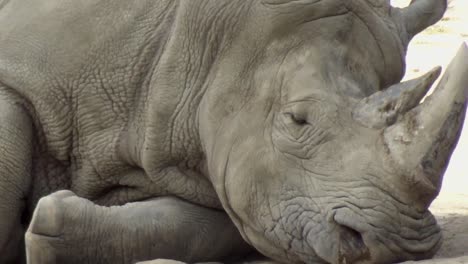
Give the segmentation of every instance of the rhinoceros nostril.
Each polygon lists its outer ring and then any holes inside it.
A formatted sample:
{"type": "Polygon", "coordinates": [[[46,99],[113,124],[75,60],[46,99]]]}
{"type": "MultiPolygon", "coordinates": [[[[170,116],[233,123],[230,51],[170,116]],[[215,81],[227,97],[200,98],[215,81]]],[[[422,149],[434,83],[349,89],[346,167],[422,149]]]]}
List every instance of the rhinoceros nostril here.
{"type": "Polygon", "coordinates": [[[356,263],[354,262],[370,259],[370,253],[368,248],[365,244],[361,233],[350,227],[345,225],[340,224],[338,225],[339,231],[339,242],[338,263],[356,263]]]}

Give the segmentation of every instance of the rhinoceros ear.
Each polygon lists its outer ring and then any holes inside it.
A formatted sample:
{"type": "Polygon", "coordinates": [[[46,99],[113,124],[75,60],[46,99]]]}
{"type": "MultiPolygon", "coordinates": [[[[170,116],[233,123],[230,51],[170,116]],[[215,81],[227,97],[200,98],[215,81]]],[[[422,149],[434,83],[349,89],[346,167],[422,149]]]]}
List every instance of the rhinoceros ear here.
{"type": "Polygon", "coordinates": [[[434,24],[441,19],[447,7],[447,0],[412,0],[409,6],[405,8],[399,10],[400,20],[405,31],[405,39],[408,41],[417,34],[425,29],[430,26],[434,24]]]}

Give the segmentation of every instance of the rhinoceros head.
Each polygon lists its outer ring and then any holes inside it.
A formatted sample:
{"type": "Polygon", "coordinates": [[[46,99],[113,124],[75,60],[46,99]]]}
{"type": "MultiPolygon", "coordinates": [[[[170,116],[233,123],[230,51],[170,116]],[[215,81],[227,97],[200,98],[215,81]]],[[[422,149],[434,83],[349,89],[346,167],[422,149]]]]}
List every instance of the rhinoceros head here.
{"type": "MultiPolygon", "coordinates": [[[[243,25],[230,39],[230,43],[215,66],[210,86],[202,102],[200,117],[201,136],[206,153],[209,173],[224,208],[247,241],[265,255],[287,263],[312,263],[324,261],[334,263],[378,263],[431,257],[442,243],[440,230],[428,207],[440,190],[442,177],[460,132],[465,113],[467,92],[460,82],[468,83],[463,74],[455,74],[444,79],[431,97],[420,103],[440,73],[440,67],[415,80],[399,83],[404,72],[404,59],[407,46],[412,37],[441,18],[446,8],[446,0],[415,0],[406,8],[394,8],[385,0],[263,0],[250,3],[239,23],[243,25]]],[[[451,68],[463,66],[468,55],[464,47],[451,68]]]]}

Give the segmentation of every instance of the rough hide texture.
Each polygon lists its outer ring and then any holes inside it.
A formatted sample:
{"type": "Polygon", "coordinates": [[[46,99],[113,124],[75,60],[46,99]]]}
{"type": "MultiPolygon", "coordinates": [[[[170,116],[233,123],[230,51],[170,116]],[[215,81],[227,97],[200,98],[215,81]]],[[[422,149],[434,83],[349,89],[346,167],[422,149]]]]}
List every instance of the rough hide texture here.
{"type": "Polygon", "coordinates": [[[3,263],[132,263],[154,259],[175,259],[186,263],[209,262],[241,263],[252,259],[278,263],[386,263],[431,258],[440,247],[442,239],[440,228],[428,208],[440,190],[443,175],[460,133],[467,105],[468,83],[468,47],[463,45],[432,95],[420,102],[441,72],[439,67],[411,81],[399,83],[405,70],[405,52],[412,37],[441,18],[447,6],[446,0],[415,0],[406,8],[392,8],[387,0],[141,0],[137,1],[119,0],[2,0],[0,6],[0,253],[3,263]]]}

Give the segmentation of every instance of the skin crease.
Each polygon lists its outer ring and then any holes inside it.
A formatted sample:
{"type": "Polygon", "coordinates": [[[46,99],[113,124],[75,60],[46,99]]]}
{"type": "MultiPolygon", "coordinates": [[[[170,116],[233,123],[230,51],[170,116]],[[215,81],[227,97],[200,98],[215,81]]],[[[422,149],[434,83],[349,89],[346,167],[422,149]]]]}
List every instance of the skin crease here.
{"type": "MultiPolygon", "coordinates": [[[[410,31],[399,34],[400,24],[379,17],[390,13],[386,6],[372,5],[363,0],[347,1],[209,1],[68,1],[11,0],[0,2],[0,24],[15,27],[0,27],[0,60],[1,102],[11,110],[0,115],[3,127],[0,145],[24,151],[1,151],[13,159],[0,162],[0,179],[5,179],[12,170],[15,177],[13,181],[0,181],[0,188],[19,189],[9,193],[13,197],[1,197],[12,205],[15,219],[0,209],[0,255],[16,247],[31,217],[26,239],[28,263],[127,263],[154,258],[172,258],[189,262],[223,260],[251,253],[253,247],[267,257],[286,263],[388,262],[432,257],[440,243],[440,230],[426,206],[435,196],[433,192],[424,196],[414,190],[415,185],[394,167],[380,130],[369,128],[352,119],[351,113],[360,100],[399,81],[404,73],[404,54],[410,31]],[[21,129],[8,125],[12,117],[18,118],[21,129]],[[11,163],[22,164],[26,171],[13,171],[11,163]],[[19,130],[35,131],[15,140],[19,130]],[[37,202],[40,198],[60,189],[68,189],[74,192],[56,192],[37,202]],[[192,234],[181,240],[181,234],[192,234]]],[[[16,264],[18,258],[12,253],[6,260],[16,264]]],[[[396,16],[404,17],[406,13],[394,10],[396,16]]],[[[439,19],[430,18],[425,27],[439,19]]]]}

